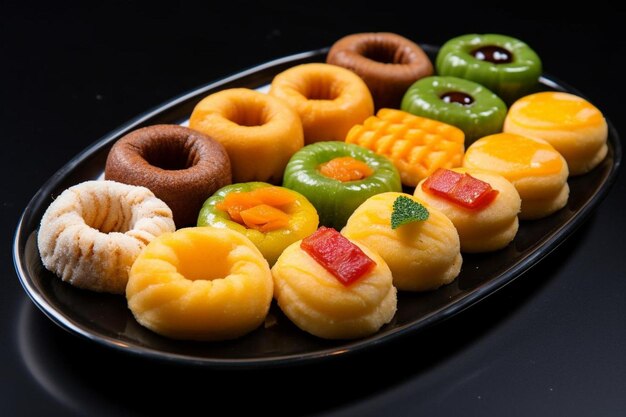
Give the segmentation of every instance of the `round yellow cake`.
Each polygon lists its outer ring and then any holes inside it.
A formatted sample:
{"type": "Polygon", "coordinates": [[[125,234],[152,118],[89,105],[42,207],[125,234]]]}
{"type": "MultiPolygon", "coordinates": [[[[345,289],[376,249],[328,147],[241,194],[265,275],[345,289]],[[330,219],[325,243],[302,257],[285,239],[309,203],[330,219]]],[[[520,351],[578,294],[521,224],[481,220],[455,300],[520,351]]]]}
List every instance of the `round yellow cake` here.
{"type": "Polygon", "coordinates": [[[414,194],[418,199],[443,212],[453,223],[459,235],[462,252],[486,252],[498,250],[506,246],[515,238],[519,225],[518,214],[521,208],[521,199],[513,184],[501,175],[472,169],[455,168],[455,172],[466,173],[477,179],[488,183],[493,189],[498,191],[496,198],[484,208],[478,209],[469,209],[456,204],[444,198],[425,191],[422,186],[425,180],[421,181],[416,188],[414,194]]]}
{"type": "Polygon", "coordinates": [[[394,285],[400,290],[413,291],[431,290],[453,281],[459,274],[462,262],[459,236],[453,224],[442,212],[410,195],[396,192],[387,192],[370,197],[355,210],[342,231],[345,236],[363,244],[377,252],[385,261],[392,272],[394,285]],[[429,213],[429,219],[410,223],[392,230],[390,221],[394,202],[400,196],[405,196],[427,206],[429,213]]]}
{"type": "Polygon", "coordinates": [[[129,307],[138,322],[152,331],[171,338],[202,341],[234,339],[256,329],[264,320],[269,309],[273,293],[273,283],[268,263],[251,241],[242,234],[231,230],[208,227],[183,228],[173,233],[167,233],[154,240],[142,251],[130,270],[126,294],[129,307]]]}
{"type": "Polygon", "coordinates": [[[514,185],[521,199],[521,211],[519,215],[520,219],[536,219],[548,216],[562,208],[567,204],[569,193],[569,187],[567,183],[568,173],[568,165],[563,157],[554,147],[544,140],[507,133],[500,133],[484,137],[473,143],[466,151],[463,162],[463,168],[483,170],[502,175],[514,185]]]}
{"type": "Polygon", "coordinates": [[[373,251],[358,242],[353,242],[377,264],[373,269],[348,286],[343,284],[300,247],[301,240],[287,247],[272,269],[276,299],[279,306],[286,316],[301,329],[319,337],[330,339],[347,339],[367,336],[379,330],[381,326],[389,322],[395,314],[397,305],[396,290],[392,283],[391,271],[383,259],[373,251]]]}
{"type": "Polygon", "coordinates": [[[521,98],[512,105],[507,114],[503,128],[504,132],[543,139],[550,143],[567,161],[570,175],[579,175],[588,172],[600,163],[606,156],[608,149],[607,145],[608,127],[605,119],[599,109],[584,99],[572,94],[560,92],[541,92],[521,98]]]}

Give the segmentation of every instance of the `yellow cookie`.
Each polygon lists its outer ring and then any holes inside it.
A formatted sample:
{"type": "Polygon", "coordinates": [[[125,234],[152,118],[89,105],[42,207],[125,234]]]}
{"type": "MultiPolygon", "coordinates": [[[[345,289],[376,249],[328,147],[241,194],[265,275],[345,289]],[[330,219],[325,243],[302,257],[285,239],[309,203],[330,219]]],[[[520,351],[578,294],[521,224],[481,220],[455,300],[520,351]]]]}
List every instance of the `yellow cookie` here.
{"type": "Polygon", "coordinates": [[[521,211],[519,215],[521,219],[538,219],[549,215],[566,206],[569,194],[569,187],[567,183],[568,171],[568,166],[564,158],[547,141],[508,133],[501,133],[484,137],[473,143],[466,151],[463,163],[463,168],[483,170],[500,174],[511,182],[517,190],[521,198],[521,211]]]}
{"type": "Polygon", "coordinates": [[[504,123],[504,132],[543,139],[550,143],[567,161],[570,175],[578,175],[586,173],[595,167],[605,158],[608,149],[607,144],[608,127],[605,119],[600,111],[585,99],[572,94],[560,92],[541,92],[524,97],[515,102],[510,108],[504,123]]]}
{"type": "Polygon", "coordinates": [[[392,229],[390,221],[394,202],[399,196],[405,196],[419,202],[415,197],[402,193],[388,192],[372,196],[358,207],[349,219],[341,233],[346,236],[367,246],[380,254],[391,270],[394,284],[399,290],[416,291],[432,290],[451,282],[458,276],[462,264],[459,236],[452,222],[442,213],[433,207],[428,206],[429,216],[427,220],[414,222],[392,229]]]}
{"type": "Polygon", "coordinates": [[[487,183],[498,193],[493,201],[483,208],[477,209],[469,209],[454,203],[447,199],[424,190],[423,185],[426,180],[421,181],[415,190],[414,195],[420,200],[441,211],[451,220],[458,232],[461,246],[461,252],[485,252],[498,250],[508,245],[514,238],[517,232],[519,224],[518,217],[521,207],[521,200],[519,194],[511,182],[502,176],[497,174],[484,171],[455,168],[455,172],[466,173],[477,179],[487,183]]]}

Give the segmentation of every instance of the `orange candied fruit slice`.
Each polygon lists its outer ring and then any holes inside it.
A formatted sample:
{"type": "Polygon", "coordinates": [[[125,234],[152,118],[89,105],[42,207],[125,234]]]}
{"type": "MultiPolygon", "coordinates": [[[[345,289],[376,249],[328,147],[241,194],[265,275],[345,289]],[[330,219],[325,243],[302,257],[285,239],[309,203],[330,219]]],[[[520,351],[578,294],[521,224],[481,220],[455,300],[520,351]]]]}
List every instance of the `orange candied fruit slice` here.
{"type": "Polygon", "coordinates": [[[277,187],[262,187],[251,191],[230,193],[219,203],[215,205],[217,209],[227,212],[231,220],[250,228],[256,229],[262,232],[267,232],[286,227],[289,222],[289,215],[282,210],[295,201],[296,197],[290,192],[277,187]]]}
{"type": "Polygon", "coordinates": [[[409,186],[415,186],[423,179],[430,175],[439,168],[453,168],[461,165],[464,153],[464,144],[465,136],[463,131],[454,126],[434,120],[414,115],[400,110],[384,108],[379,110],[377,114],[366,119],[362,125],[356,125],[348,132],[345,142],[362,146],[390,159],[399,171],[403,184],[409,186]]]}
{"type": "Polygon", "coordinates": [[[289,215],[281,210],[266,204],[261,204],[239,212],[246,227],[258,230],[262,232],[266,232],[286,227],[289,223],[289,215]]]}
{"type": "Polygon", "coordinates": [[[361,180],[368,177],[374,173],[373,169],[363,162],[351,157],[348,156],[344,157],[338,157],[321,164],[318,169],[321,174],[327,177],[338,181],[345,182],[361,180]]]}

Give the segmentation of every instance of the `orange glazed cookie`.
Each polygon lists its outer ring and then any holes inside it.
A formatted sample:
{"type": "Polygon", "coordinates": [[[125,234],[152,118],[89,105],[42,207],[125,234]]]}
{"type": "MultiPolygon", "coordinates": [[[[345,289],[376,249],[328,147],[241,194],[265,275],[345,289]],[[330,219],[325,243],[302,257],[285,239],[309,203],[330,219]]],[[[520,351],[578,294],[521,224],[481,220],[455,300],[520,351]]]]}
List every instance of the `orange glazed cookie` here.
{"type": "Polygon", "coordinates": [[[192,113],[189,123],[190,128],[199,131],[220,142],[228,153],[232,169],[232,179],[234,183],[240,182],[259,181],[276,183],[280,182],[284,168],[292,155],[303,146],[303,134],[301,121],[297,113],[283,101],[259,92],[243,88],[236,88],[221,91],[208,96],[198,103],[192,113]]]}
{"type": "Polygon", "coordinates": [[[167,233],[152,241],[138,257],[131,269],[126,294],[129,308],[138,322],[156,333],[175,339],[198,340],[224,340],[239,337],[257,328],[264,320],[269,309],[273,293],[273,283],[268,263],[251,241],[242,234],[229,229],[221,229],[210,227],[183,228],[173,233],[167,233]]]}
{"type": "Polygon", "coordinates": [[[538,219],[549,215],[562,208],[566,205],[569,194],[569,187],[567,183],[568,167],[564,158],[547,141],[508,133],[500,133],[482,138],[472,144],[466,151],[463,163],[464,168],[490,171],[502,175],[514,185],[522,199],[520,219],[538,219]]]}
{"type": "Polygon", "coordinates": [[[413,187],[417,185],[419,181],[428,176],[439,168],[453,168],[461,165],[464,151],[464,135],[463,131],[453,126],[434,120],[414,115],[400,110],[388,109],[380,109],[376,115],[365,120],[362,125],[356,125],[350,129],[345,142],[359,145],[386,157],[393,162],[399,172],[404,185],[413,187]]]}
{"type": "Polygon", "coordinates": [[[506,117],[503,128],[505,132],[543,139],[549,142],[567,160],[570,175],[577,175],[586,173],[596,166],[605,158],[608,149],[607,144],[608,127],[605,119],[600,111],[590,103],[582,98],[572,94],[560,92],[541,92],[521,98],[512,105],[506,117]]]}
{"type": "Polygon", "coordinates": [[[284,100],[295,109],[301,117],[306,144],[322,141],[344,140],[349,129],[355,124],[361,123],[374,112],[374,106],[371,94],[363,80],[357,75],[351,71],[334,65],[319,63],[310,63],[293,67],[275,76],[272,82],[269,94],[284,100]]]}

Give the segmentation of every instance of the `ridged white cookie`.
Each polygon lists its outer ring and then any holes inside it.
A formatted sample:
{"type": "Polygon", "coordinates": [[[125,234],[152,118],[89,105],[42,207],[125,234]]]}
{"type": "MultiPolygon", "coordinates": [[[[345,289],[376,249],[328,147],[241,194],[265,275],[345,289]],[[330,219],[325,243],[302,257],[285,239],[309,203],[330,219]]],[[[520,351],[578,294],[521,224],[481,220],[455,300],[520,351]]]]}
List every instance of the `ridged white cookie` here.
{"type": "Polygon", "coordinates": [[[63,280],[75,286],[95,291],[124,294],[127,282],[129,269],[141,250],[155,237],[167,232],[173,232],[175,228],[170,208],[145,187],[133,186],[110,181],[86,181],[67,189],[50,204],[42,218],[37,237],[38,248],[44,266],[63,280]]]}

